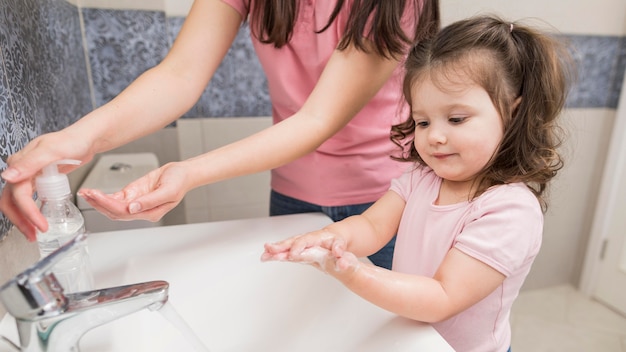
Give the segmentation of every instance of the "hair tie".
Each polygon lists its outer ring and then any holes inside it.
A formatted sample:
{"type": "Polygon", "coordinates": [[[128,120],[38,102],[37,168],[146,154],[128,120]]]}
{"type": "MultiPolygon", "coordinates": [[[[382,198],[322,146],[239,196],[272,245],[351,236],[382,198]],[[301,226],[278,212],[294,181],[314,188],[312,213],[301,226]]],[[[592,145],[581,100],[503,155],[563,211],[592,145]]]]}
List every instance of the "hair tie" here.
{"type": "Polygon", "coordinates": [[[510,33],[512,33],[514,26],[514,24],[512,23],[510,23],[510,33]]]}

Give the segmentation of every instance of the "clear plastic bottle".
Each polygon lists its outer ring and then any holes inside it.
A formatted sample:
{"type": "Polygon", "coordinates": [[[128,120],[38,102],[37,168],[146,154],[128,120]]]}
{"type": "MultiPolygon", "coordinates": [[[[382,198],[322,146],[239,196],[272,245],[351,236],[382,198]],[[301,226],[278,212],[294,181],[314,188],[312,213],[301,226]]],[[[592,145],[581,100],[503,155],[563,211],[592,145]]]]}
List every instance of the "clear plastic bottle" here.
{"type": "MultiPolygon", "coordinates": [[[[85,231],[84,219],[80,211],[73,203],[67,175],[58,173],[57,164],[81,164],[77,160],[61,160],[44,168],[43,174],[36,179],[36,187],[38,196],[41,203],[40,210],[48,223],[48,232],[37,232],[37,240],[41,257],[45,257],[72,239],[77,235],[85,231]]],[[[87,245],[83,242],[53,267],[52,271],[66,293],[87,291],[93,289],[93,279],[87,245]]]]}

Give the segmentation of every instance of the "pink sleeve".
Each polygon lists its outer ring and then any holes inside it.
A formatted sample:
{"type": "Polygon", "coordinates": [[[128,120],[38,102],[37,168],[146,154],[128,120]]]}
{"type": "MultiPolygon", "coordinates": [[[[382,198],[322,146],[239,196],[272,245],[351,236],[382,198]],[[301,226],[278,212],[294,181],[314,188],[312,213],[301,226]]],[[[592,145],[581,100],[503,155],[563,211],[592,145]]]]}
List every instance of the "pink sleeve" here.
{"type": "Polygon", "coordinates": [[[499,186],[489,191],[482,196],[474,214],[475,219],[466,225],[456,239],[454,247],[496,269],[507,277],[534,259],[540,249],[543,226],[543,214],[536,198],[523,184],[499,186]]]}
{"type": "Polygon", "coordinates": [[[411,191],[411,184],[412,174],[411,170],[407,170],[402,174],[398,178],[392,179],[391,183],[390,190],[398,194],[403,200],[407,201],[411,191]]]}
{"type": "Polygon", "coordinates": [[[437,177],[430,168],[423,166],[416,166],[412,164],[398,177],[392,180],[391,183],[390,190],[400,195],[403,200],[408,201],[410,194],[422,184],[431,184],[436,181],[437,177]]]}

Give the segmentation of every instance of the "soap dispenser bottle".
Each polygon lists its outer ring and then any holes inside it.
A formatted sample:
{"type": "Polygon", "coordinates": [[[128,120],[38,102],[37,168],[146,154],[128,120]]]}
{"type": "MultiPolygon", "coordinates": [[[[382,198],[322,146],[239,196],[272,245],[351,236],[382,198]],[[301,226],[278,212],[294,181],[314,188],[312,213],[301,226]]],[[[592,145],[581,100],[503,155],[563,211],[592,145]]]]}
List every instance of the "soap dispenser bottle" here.
{"type": "MultiPolygon", "coordinates": [[[[37,240],[41,257],[45,257],[80,234],[85,232],[84,219],[80,211],[73,203],[68,179],[66,175],[58,172],[57,164],[68,164],[79,165],[81,161],[73,160],[61,160],[45,167],[41,176],[36,178],[36,188],[40,204],[40,210],[48,223],[48,231],[44,232],[37,231],[37,240]]],[[[77,246],[68,255],[54,266],[52,271],[66,293],[87,291],[93,289],[93,280],[86,241],[77,246]]]]}

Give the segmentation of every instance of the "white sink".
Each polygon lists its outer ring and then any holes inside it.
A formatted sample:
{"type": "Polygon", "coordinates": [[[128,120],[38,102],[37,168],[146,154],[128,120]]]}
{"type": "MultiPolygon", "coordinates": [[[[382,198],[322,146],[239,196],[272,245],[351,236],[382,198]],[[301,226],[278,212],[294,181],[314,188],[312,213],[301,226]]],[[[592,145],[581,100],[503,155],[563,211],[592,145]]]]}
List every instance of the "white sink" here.
{"type": "MultiPolygon", "coordinates": [[[[170,283],[169,302],[211,352],[284,351],[295,352],[320,351],[454,351],[431,326],[399,317],[375,306],[355,295],[331,277],[309,266],[290,263],[262,263],[259,259],[265,243],[323,227],[331,221],[321,214],[296,215],[99,233],[90,235],[89,243],[97,288],[155,280],[164,280],[170,283]]],[[[160,313],[143,310],[92,330],[82,338],[80,346],[83,352],[95,351],[194,351],[193,344],[160,313]]],[[[7,315],[0,324],[0,333],[17,342],[13,319],[7,315]]],[[[0,352],[12,351],[0,340],[0,352]]]]}

